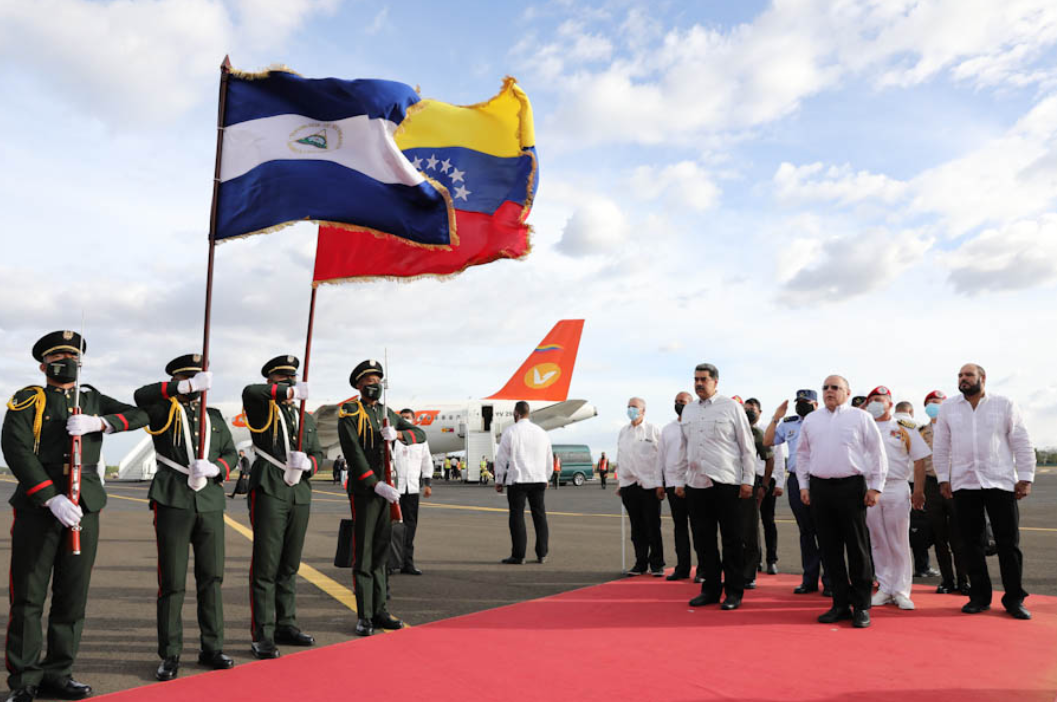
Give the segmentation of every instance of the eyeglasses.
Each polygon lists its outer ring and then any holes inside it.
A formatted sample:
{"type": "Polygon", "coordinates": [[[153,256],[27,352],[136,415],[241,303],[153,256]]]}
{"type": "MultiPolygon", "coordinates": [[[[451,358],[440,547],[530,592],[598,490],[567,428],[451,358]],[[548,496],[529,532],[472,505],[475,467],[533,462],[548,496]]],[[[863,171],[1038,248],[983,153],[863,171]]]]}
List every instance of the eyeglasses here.
{"type": "Polygon", "coordinates": [[[822,388],[823,391],[833,390],[834,391],[840,390],[844,389],[841,386],[837,385],[823,385],[822,388]]]}

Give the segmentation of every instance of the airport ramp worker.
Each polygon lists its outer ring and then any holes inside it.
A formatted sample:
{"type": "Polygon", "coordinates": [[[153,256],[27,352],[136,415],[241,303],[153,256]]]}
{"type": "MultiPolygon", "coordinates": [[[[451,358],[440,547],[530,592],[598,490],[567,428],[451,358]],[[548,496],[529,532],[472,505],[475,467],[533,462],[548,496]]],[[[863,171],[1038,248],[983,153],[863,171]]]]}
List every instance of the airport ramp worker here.
{"type": "Polygon", "coordinates": [[[386,603],[387,565],[391,537],[390,504],[398,501],[401,495],[397,489],[385,482],[385,442],[397,440],[405,444],[423,444],[427,438],[422,430],[380,403],[384,370],[376,360],[366,360],[357,365],[350,375],[350,383],[361,394],[359,399],[345,403],[339,410],[338,434],[343,453],[349,465],[348,491],[354,524],[353,577],[358,616],[356,635],[373,636],[376,628],[399,629],[404,624],[388,612],[386,603]],[[383,426],[386,417],[389,425],[383,426]]]}
{"type": "Polygon", "coordinates": [[[232,668],[235,662],[223,653],[224,625],[221,589],[225,557],[224,524],[225,495],[223,484],[239,461],[237,451],[223,415],[216,408],[207,408],[206,458],[199,459],[201,394],[212,386],[212,373],[203,371],[201,354],[187,354],[171,360],[164,369],[171,379],[143,386],[134,393],[135,404],[146,412],[158,464],[148,495],[154,519],[158,559],[157,625],[158,635],[158,654],[162,661],[155,674],[159,681],[173,680],[178,672],[183,643],[182,608],[184,601],[190,548],[194,549],[197,614],[200,636],[199,664],[215,670],[232,668]]]}
{"type": "Polygon", "coordinates": [[[40,693],[78,700],[91,695],[91,687],[71,678],[83,628],[89,584],[99,538],[99,514],[108,500],[97,471],[104,434],[129,431],[145,426],[148,418],[141,410],[103,394],[91,385],[81,384],[78,401],[82,414],[73,415],[80,356],[87,348],[79,333],[66,330],[47,334],[34,344],[32,354],[46,378],[44,386],[29,386],[18,391],[9,401],[0,438],[4,458],[19,484],[10,500],[14,513],[11,531],[10,608],[5,649],[11,701],[26,702],[40,693]],[[81,490],[78,505],[68,499],[71,435],[81,435],[81,490]],[[51,609],[48,616],[47,655],[40,660],[42,646],[41,617],[50,580],[52,587],[51,609]],[[81,555],[73,555],[67,538],[70,527],[80,526],[81,555]]]}
{"type": "Polygon", "coordinates": [[[308,397],[308,384],[297,380],[299,359],[291,355],[280,355],[267,362],[260,371],[268,382],[246,386],[243,391],[243,405],[256,456],[248,485],[250,517],[254,535],[253,552],[250,571],[252,654],[259,659],[277,658],[280,654],[276,644],[311,646],[316,640],[298,628],[296,614],[296,579],[311,509],[311,476],[317,472],[324,458],[313,416],[305,413],[302,451],[297,451],[299,411],[295,403],[308,397]]]}

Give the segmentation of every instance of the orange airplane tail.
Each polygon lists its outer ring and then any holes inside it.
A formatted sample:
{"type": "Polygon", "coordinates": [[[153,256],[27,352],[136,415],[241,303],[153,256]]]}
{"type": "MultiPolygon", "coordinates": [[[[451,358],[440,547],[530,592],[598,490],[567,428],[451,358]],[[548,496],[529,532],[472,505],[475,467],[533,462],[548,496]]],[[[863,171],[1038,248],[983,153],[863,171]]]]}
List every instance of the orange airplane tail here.
{"type": "Polygon", "coordinates": [[[567,399],[583,327],[585,320],[561,320],[551,330],[500,391],[484,399],[554,401],[563,401],[567,399]]]}

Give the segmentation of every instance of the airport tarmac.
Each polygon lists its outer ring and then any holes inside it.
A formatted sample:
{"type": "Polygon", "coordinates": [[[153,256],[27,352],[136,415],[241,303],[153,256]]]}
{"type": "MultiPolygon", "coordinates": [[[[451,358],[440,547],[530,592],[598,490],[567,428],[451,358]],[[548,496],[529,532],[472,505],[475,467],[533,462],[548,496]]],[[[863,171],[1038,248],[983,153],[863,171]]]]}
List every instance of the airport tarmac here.
{"type": "MultiPolygon", "coordinates": [[[[546,564],[500,565],[499,560],[510,554],[506,499],[489,486],[436,483],[432,498],[422,501],[415,562],[424,572],[423,576],[393,575],[390,611],[412,626],[601,583],[621,576],[621,537],[620,501],[612,484],[603,492],[596,480],[581,487],[566,486],[546,492],[552,548],[546,564]]],[[[153,683],[158,660],[155,621],[156,555],[151,517],[146,500],[148,483],[108,482],[110,501],[102,516],[102,534],[88,605],[88,615],[74,677],[93,686],[98,694],[153,683]]],[[[350,640],[355,626],[350,571],[332,566],[339,519],[349,516],[348,501],[339,487],[326,480],[315,480],[311,520],[298,583],[298,617],[301,628],[316,637],[318,646],[350,640]]],[[[1057,595],[1057,470],[1042,468],[1031,496],[1021,503],[1021,545],[1025,561],[1024,587],[1033,594],[1057,595]]],[[[226,631],[225,650],[239,665],[250,661],[248,574],[251,546],[246,500],[241,496],[228,502],[224,596],[226,631]]],[[[785,497],[778,500],[779,568],[782,573],[800,573],[797,531],[785,497]]],[[[202,672],[195,662],[198,648],[193,577],[189,579],[184,611],[185,646],[180,676],[202,672]]],[[[674,566],[672,524],[667,518],[664,524],[667,562],[674,566]]],[[[6,501],[15,487],[10,474],[0,476],[0,494],[6,501]]],[[[8,567],[11,541],[3,540],[0,567],[8,567]]],[[[0,511],[0,530],[10,530],[11,510],[0,511]]],[[[958,616],[964,597],[951,596],[951,616],[958,616]]],[[[993,580],[999,586],[997,558],[988,558],[993,580]]],[[[467,651],[466,665],[478,665],[479,651],[467,651]]],[[[531,522],[527,515],[530,557],[533,541],[531,522]]],[[[820,614],[829,603],[818,595],[820,614]]],[[[914,582],[938,584],[938,577],[914,582]]],[[[752,592],[748,592],[745,605],[751,608],[752,592]]],[[[630,542],[626,547],[630,565],[630,542]]]]}

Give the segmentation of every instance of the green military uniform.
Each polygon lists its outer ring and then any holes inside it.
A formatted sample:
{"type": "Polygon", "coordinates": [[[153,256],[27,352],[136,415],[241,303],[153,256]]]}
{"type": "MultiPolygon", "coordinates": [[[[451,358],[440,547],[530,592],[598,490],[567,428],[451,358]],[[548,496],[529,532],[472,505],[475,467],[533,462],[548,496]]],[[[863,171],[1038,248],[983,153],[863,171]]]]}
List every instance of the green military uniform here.
{"type": "MultiPolygon", "coordinates": [[[[305,413],[302,450],[314,467],[293,486],[286,484],[280,465],[286,466],[289,451],[295,451],[298,444],[298,406],[285,401],[293,381],[250,385],[243,390],[243,404],[256,455],[248,482],[250,518],[254,535],[253,554],[250,571],[251,607],[251,634],[254,642],[276,642],[275,630],[296,631],[296,578],[310,515],[311,497],[310,476],[316,473],[324,457],[313,417],[305,413]]],[[[280,356],[265,365],[261,372],[266,378],[276,370],[295,372],[300,362],[294,356],[280,356]]]]}
{"type": "MultiPolygon", "coordinates": [[[[390,507],[388,502],[374,491],[375,485],[384,480],[384,443],[381,437],[383,422],[383,407],[379,404],[367,405],[358,400],[344,403],[339,411],[338,434],[343,454],[348,462],[349,474],[347,489],[350,499],[354,524],[353,581],[359,619],[370,621],[387,615],[386,608],[387,563],[391,537],[390,507]]],[[[422,430],[391,410],[387,410],[390,425],[399,432],[399,440],[406,444],[423,443],[427,438],[422,430]]],[[[382,376],[381,365],[372,361],[359,364],[349,379],[354,388],[358,378],[370,372],[382,376]]]]}
{"type": "MultiPolygon", "coordinates": [[[[134,393],[135,404],[146,411],[159,465],[148,494],[154,515],[158,560],[159,585],[157,603],[158,655],[163,659],[181,654],[183,644],[182,607],[184,600],[190,546],[194,548],[198,622],[202,653],[209,654],[222,651],[224,639],[221,589],[224,565],[224,524],[225,494],[222,485],[237,461],[237,451],[223,416],[217,409],[209,408],[208,460],[221,471],[197,492],[188,485],[188,475],[170,463],[186,470],[199,455],[200,402],[178,392],[179,381],[174,380],[146,385],[134,393]]],[[[176,359],[165,368],[168,375],[193,374],[202,371],[200,355],[188,355],[176,359]]]]}
{"type": "MultiPolygon", "coordinates": [[[[8,403],[0,440],[6,461],[19,483],[10,501],[13,511],[10,581],[10,611],[6,642],[6,663],[9,674],[8,683],[13,690],[44,685],[50,687],[60,686],[70,677],[82,633],[88,589],[98,543],[100,510],[106,505],[107,497],[97,471],[102,445],[101,431],[82,435],[81,522],[81,555],[71,555],[66,529],[44,505],[55,496],[68,493],[70,436],[65,427],[74,407],[75,390],[49,385],[23,387],[8,403]],[[52,583],[52,599],[48,619],[47,656],[40,660],[42,646],[41,617],[50,579],[52,583]]],[[[101,417],[115,433],[144,427],[148,418],[142,411],[102,394],[92,386],[82,384],[79,402],[83,414],[101,417]]],[[[38,361],[57,353],[75,353],[86,346],[75,332],[53,332],[36,343],[33,354],[38,361]]]]}

